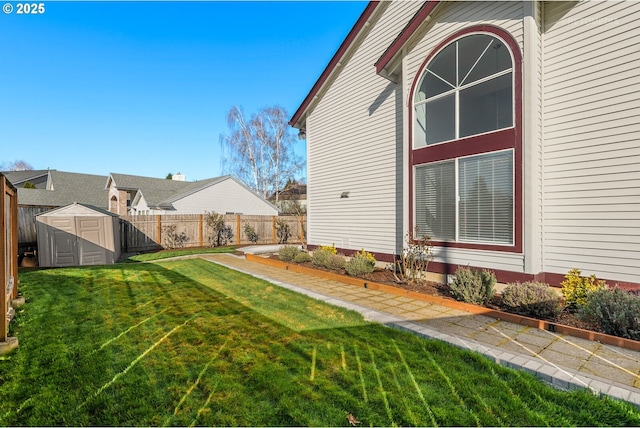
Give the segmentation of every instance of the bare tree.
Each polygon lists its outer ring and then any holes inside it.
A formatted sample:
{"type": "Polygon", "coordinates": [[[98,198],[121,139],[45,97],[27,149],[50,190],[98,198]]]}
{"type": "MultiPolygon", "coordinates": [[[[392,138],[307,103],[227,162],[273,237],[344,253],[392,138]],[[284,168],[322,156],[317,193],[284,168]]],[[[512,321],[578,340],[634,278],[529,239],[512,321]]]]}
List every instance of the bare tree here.
{"type": "Polygon", "coordinates": [[[11,162],[4,162],[0,163],[0,169],[7,171],[22,171],[33,170],[33,167],[27,162],[23,160],[18,160],[11,162]]]}
{"type": "Polygon", "coordinates": [[[295,138],[287,122],[288,115],[285,109],[279,106],[264,107],[247,120],[241,108],[234,106],[228,111],[227,122],[230,131],[229,135],[220,135],[220,142],[223,149],[223,171],[232,174],[241,179],[265,198],[275,192],[277,202],[279,189],[283,188],[288,179],[292,179],[302,169],[304,161],[294,153],[293,148],[295,138]]]}

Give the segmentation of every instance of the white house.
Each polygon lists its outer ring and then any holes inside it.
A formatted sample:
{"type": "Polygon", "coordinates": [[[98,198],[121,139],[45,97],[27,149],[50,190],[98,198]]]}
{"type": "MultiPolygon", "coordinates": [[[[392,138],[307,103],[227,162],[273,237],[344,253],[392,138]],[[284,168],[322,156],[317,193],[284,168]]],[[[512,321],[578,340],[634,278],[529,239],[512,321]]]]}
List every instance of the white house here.
{"type": "Polygon", "coordinates": [[[640,1],[524,1],[466,2],[425,1],[370,2],[289,123],[306,133],[308,160],[308,245],[334,244],[346,253],[363,248],[388,261],[402,250],[405,233],[416,228],[432,237],[436,256],[429,268],[438,273],[452,273],[461,264],[494,270],[500,281],[537,279],[557,285],[567,271],[574,267],[622,286],[640,288],[640,1]]]}
{"type": "Polygon", "coordinates": [[[109,196],[111,212],[134,215],[141,214],[153,215],[158,214],[201,214],[207,212],[216,212],[221,214],[278,215],[278,209],[236,178],[229,175],[193,182],[187,182],[182,179],[170,180],[111,173],[108,178],[106,186],[109,196]]]}

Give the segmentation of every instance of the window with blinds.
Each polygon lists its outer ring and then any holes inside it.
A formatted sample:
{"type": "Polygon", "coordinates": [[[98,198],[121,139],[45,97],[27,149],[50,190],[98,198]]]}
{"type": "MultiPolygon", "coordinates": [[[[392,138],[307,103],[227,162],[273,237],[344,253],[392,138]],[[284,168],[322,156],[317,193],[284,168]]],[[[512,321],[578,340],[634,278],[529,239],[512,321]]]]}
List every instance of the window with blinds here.
{"type": "Polygon", "coordinates": [[[426,234],[437,240],[484,243],[513,244],[514,238],[514,185],[513,150],[502,151],[417,166],[415,170],[415,222],[420,234],[426,234]]]}

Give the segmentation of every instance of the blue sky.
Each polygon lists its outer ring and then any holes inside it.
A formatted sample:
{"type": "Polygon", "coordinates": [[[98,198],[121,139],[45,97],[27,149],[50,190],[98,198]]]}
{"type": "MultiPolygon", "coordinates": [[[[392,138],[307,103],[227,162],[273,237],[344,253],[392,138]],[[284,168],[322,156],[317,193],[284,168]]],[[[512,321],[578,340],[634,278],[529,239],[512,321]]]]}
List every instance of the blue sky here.
{"type": "MultiPolygon", "coordinates": [[[[366,6],[367,2],[223,1],[177,2],[68,2],[44,1],[45,11],[42,15],[20,15],[16,13],[17,2],[4,2],[15,6],[11,14],[0,12],[0,163],[24,160],[35,168],[104,175],[113,172],[163,178],[170,172],[186,174],[187,180],[199,180],[220,175],[220,135],[229,131],[224,116],[233,105],[241,106],[247,116],[264,106],[282,105],[292,116],[366,6]]],[[[296,153],[305,156],[304,140],[296,144],[296,153]]]]}

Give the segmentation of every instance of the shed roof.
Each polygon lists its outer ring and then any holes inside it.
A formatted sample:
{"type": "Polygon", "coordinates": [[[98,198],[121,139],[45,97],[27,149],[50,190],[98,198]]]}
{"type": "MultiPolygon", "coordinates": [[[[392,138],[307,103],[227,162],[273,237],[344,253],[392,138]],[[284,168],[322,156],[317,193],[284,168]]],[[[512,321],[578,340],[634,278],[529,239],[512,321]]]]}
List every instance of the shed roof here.
{"type": "Polygon", "coordinates": [[[102,216],[118,217],[118,215],[97,207],[80,203],[73,203],[68,205],[47,211],[36,216],[36,217],[40,217],[44,216],[48,217],[55,216],[97,216],[104,217],[102,216]]]}

